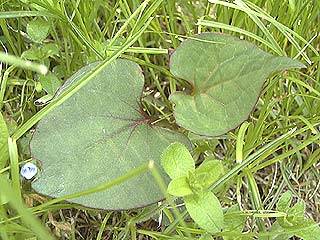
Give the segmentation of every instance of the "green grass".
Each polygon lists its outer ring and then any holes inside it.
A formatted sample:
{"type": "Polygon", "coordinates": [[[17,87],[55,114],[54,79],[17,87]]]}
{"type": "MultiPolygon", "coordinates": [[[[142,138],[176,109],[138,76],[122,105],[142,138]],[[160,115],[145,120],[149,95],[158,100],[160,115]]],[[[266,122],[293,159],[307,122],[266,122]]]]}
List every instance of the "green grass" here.
{"type": "MultiPolygon", "coordinates": [[[[255,109],[248,120],[229,134],[216,138],[199,137],[186,132],[195,144],[194,153],[200,163],[205,157],[211,155],[222,160],[227,171],[225,175],[211,186],[224,207],[239,203],[247,218],[243,238],[261,237],[271,235],[268,231],[277,214],[273,212],[282,193],[289,190],[306,202],[306,214],[319,223],[320,179],[319,163],[320,79],[320,58],[319,54],[320,42],[320,4],[318,0],[292,1],[263,0],[210,3],[206,1],[162,0],[142,1],[134,0],[104,1],[72,1],[44,0],[22,1],[0,1],[0,62],[0,102],[1,112],[8,130],[8,136],[0,118],[0,139],[8,142],[9,158],[5,160],[5,151],[0,147],[0,239],[171,239],[175,236],[179,239],[194,239],[204,233],[191,220],[184,223],[172,213],[166,201],[144,209],[116,212],[89,209],[62,201],[68,198],[51,200],[32,192],[29,183],[20,179],[19,166],[30,159],[28,143],[36,123],[51,110],[64,102],[91,79],[93,75],[87,75],[78,83],[45,106],[39,106],[36,101],[47,93],[38,86],[44,65],[62,81],[81,67],[96,60],[104,60],[96,69],[95,74],[105,65],[120,56],[137,62],[143,69],[145,77],[145,90],[143,96],[143,106],[146,113],[157,118],[160,125],[174,124],[171,104],[167,98],[171,92],[190,88],[186,83],[173,77],[169,71],[169,52],[187,38],[199,32],[224,32],[253,42],[263,49],[275,55],[285,55],[303,62],[308,68],[277,74],[268,79],[255,109]],[[44,41],[34,42],[27,34],[27,24],[35,18],[48,21],[50,26],[48,35],[44,41]],[[33,46],[38,49],[43,48],[53,43],[57,50],[53,55],[44,55],[35,60],[33,65],[27,64],[20,56],[33,46]],[[163,221],[159,223],[151,217],[159,212],[163,214],[163,221]],[[164,218],[170,220],[166,226],[164,218]]],[[[213,235],[218,238],[226,233],[213,235]]]]}

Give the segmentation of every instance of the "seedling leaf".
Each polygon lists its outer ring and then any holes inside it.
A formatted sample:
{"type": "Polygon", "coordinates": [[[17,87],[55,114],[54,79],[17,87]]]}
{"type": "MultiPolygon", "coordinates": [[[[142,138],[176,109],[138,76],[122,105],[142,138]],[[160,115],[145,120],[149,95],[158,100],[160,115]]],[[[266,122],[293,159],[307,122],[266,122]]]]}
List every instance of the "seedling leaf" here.
{"type": "Polygon", "coordinates": [[[210,160],[202,163],[195,171],[195,178],[202,182],[205,189],[206,188],[207,188],[221,176],[224,172],[223,166],[220,160],[210,160]]]}
{"type": "Polygon", "coordinates": [[[313,220],[305,218],[296,228],[298,230],[294,230],[292,231],[294,234],[302,239],[307,240],[318,240],[320,235],[320,228],[313,220]],[[304,226],[303,230],[298,228],[302,226],[304,226]]]}
{"type": "Polygon", "coordinates": [[[305,203],[302,199],[287,211],[288,217],[288,218],[292,223],[296,223],[298,224],[300,222],[301,218],[304,218],[305,210],[305,203]]]}
{"type": "Polygon", "coordinates": [[[35,19],[31,21],[30,21],[27,26],[27,32],[29,36],[33,41],[38,42],[42,42],[48,35],[50,27],[50,23],[47,21],[40,19],[35,19]]]}
{"type": "Polygon", "coordinates": [[[184,197],[185,204],[188,211],[193,220],[202,228],[209,232],[215,233],[220,232],[223,227],[223,214],[221,206],[219,201],[215,195],[211,191],[201,192],[198,196],[196,194],[184,197]]]}
{"type": "MultiPolygon", "coordinates": [[[[288,191],[288,192],[284,193],[280,199],[277,205],[277,210],[282,211],[287,213],[287,216],[277,218],[277,221],[273,224],[272,229],[274,231],[281,229],[285,232],[287,232],[289,236],[295,235],[305,240],[315,240],[319,238],[320,232],[320,227],[312,220],[304,217],[305,209],[305,203],[302,199],[292,207],[290,206],[292,199],[292,193],[288,191]]],[[[283,236],[276,235],[274,239],[278,239],[283,236]]]]}
{"type": "Polygon", "coordinates": [[[40,82],[44,90],[49,94],[53,96],[57,90],[61,85],[60,80],[52,73],[48,73],[48,74],[40,76],[40,82]]]}
{"type": "MultiPolygon", "coordinates": [[[[140,100],[144,83],[142,72],[136,63],[126,60],[118,59],[111,63],[99,74],[70,98],[43,118],[38,124],[34,135],[31,141],[31,148],[32,156],[42,162],[42,169],[40,178],[31,185],[39,193],[56,198],[90,189],[119,177],[144,164],[152,159],[166,183],[170,181],[160,166],[160,156],[164,149],[174,142],[181,142],[190,148],[190,142],[184,135],[162,128],[150,124],[150,119],[142,112],[140,100]]],[[[150,171],[144,173],[125,182],[100,192],[72,199],[69,201],[94,208],[107,209],[130,209],[144,206],[162,200],[164,196],[150,171]]],[[[58,95],[95,67],[99,63],[93,63],[82,68],[61,87],[55,95],[58,95]]]]}
{"type": "Polygon", "coordinates": [[[293,235],[294,237],[294,234],[283,229],[280,225],[278,221],[275,221],[272,225],[270,229],[270,232],[272,232],[272,237],[269,238],[273,240],[277,240],[290,239],[293,235]]]}
{"type": "Polygon", "coordinates": [[[284,193],[283,194],[279,200],[277,204],[276,210],[282,212],[286,212],[290,209],[290,205],[292,200],[292,193],[289,191],[288,191],[284,193]]]}
{"type": "Polygon", "coordinates": [[[22,58],[30,60],[43,60],[51,56],[55,55],[59,53],[59,50],[56,44],[47,44],[40,46],[32,45],[31,48],[23,52],[21,56],[22,58]]]}
{"type": "Polygon", "coordinates": [[[175,92],[170,96],[170,100],[175,104],[174,113],[176,118],[177,124],[197,134],[204,135],[214,136],[223,134],[233,129],[246,119],[252,110],[258,98],[262,86],[266,78],[276,71],[291,68],[302,68],[304,65],[289,58],[283,57],[276,57],[263,51],[247,41],[237,39],[228,35],[215,33],[204,33],[193,37],[184,41],[176,50],[171,57],[171,69],[172,74],[189,82],[192,86],[193,90],[190,95],[180,92],[175,92]]]}
{"type": "Polygon", "coordinates": [[[169,183],[167,191],[170,194],[177,197],[181,197],[193,194],[193,192],[189,185],[188,181],[186,176],[182,176],[174,179],[169,183]]]}
{"type": "Polygon", "coordinates": [[[186,147],[182,144],[177,142],[170,145],[163,153],[161,157],[161,163],[164,169],[171,179],[174,179],[182,176],[186,176],[189,171],[194,171],[195,169],[195,163],[190,153],[186,147]]]}

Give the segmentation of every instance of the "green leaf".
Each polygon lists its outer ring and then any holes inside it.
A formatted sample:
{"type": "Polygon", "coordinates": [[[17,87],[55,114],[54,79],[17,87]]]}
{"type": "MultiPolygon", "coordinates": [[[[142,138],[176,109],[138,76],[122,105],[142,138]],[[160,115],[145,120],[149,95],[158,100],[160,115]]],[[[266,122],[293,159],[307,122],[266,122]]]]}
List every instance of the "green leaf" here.
{"type": "Polygon", "coordinates": [[[59,49],[57,45],[53,43],[49,43],[51,44],[46,44],[41,48],[42,58],[42,59],[47,58],[51,56],[56,55],[59,53],[59,49]]]}
{"type": "MultiPolygon", "coordinates": [[[[9,193],[7,193],[2,190],[1,192],[0,190],[0,206],[5,204],[9,202],[9,199],[7,195],[9,193]]],[[[5,181],[7,185],[12,185],[11,180],[9,178],[9,174],[7,173],[2,173],[4,174],[0,174],[0,177],[4,178],[3,179],[3,181],[5,181]]]]}
{"type": "Polygon", "coordinates": [[[307,240],[318,240],[320,235],[320,228],[313,220],[305,218],[300,224],[298,224],[296,228],[292,233],[302,239],[307,240]],[[303,226],[303,229],[300,228],[303,226]]]}
{"type": "Polygon", "coordinates": [[[195,178],[202,183],[205,188],[207,188],[221,176],[224,172],[223,166],[220,160],[210,160],[202,163],[195,171],[195,178]]]}
{"type": "Polygon", "coordinates": [[[169,183],[168,188],[168,193],[174,196],[178,197],[182,197],[184,196],[193,194],[193,192],[189,185],[186,175],[181,177],[175,178],[169,183]]]}
{"type": "Polygon", "coordinates": [[[23,52],[21,56],[22,58],[30,60],[43,60],[51,56],[55,55],[59,53],[59,50],[56,44],[47,44],[40,46],[32,45],[31,48],[23,52]]]}
{"type": "Polygon", "coordinates": [[[39,106],[45,105],[45,104],[51,100],[52,100],[52,99],[54,96],[50,94],[46,94],[48,95],[45,95],[35,101],[35,104],[39,106]]]}
{"type": "Polygon", "coordinates": [[[27,24],[27,33],[32,40],[36,42],[42,42],[48,35],[50,27],[50,23],[41,19],[34,19],[27,24]]]}
{"type": "Polygon", "coordinates": [[[1,112],[0,114],[0,169],[2,169],[6,165],[8,158],[9,160],[8,143],[8,139],[9,135],[7,127],[3,116],[1,112]]]}
{"type": "Polygon", "coordinates": [[[40,76],[40,82],[43,88],[48,94],[53,95],[56,93],[57,89],[61,86],[61,82],[60,81],[53,73],[48,73],[48,74],[40,76]]]}
{"type": "Polygon", "coordinates": [[[288,191],[284,193],[283,194],[279,200],[277,204],[276,210],[282,212],[286,212],[290,209],[290,205],[292,200],[292,193],[289,191],[288,191]]]}
{"type": "Polygon", "coordinates": [[[213,136],[224,134],[237,126],[246,119],[252,110],[259,96],[260,91],[265,79],[276,71],[291,68],[301,68],[305,66],[298,62],[285,57],[276,57],[263,51],[247,41],[237,39],[228,35],[215,33],[204,33],[193,37],[184,41],[176,50],[171,57],[171,70],[172,74],[189,82],[192,86],[192,93],[188,95],[182,92],[175,92],[170,96],[170,100],[175,104],[174,113],[176,118],[177,124],[197,134],[213,136]]]}
{"type": "Polygon", "coordinates": [[[284,228],[291,228],[295,226],[301,225],[305,218],[304,219],[305,207],[305,203],[302,199],[292,207],[290,207],[290,206],[292,199],[292,194],[289,190],[282,195],[277,204],[277,210],[280,211],[287,213],[287,216],[277,218],[278,223],[284,228]]]}
{"type": "Polygon", "coordinates": [[[172,179],[174,179],[182,176],[186,176],[189,171],[194,171],[195,167],[195,163],[190,153],[186,147],[182,144],[177,142],[170,145],[163,153],[161,157],[161,163],[165,171],[170,177],[172,179]]]}
{"type": "Polygon", "coordinates": [[[279,222],[277,218],[277,221],[272,225],[271,230],[271,232],[276,233],[274,232],[279,232],[278,234],[274,235],[273,235],[272,239],[280,240],[281,239],[288,239],[292,236],[294,235],[302,239],[307,240],[315,240],[319,239],[320,232],[320,228],[313,220],[305,218],[302,218],[296,225],[290,226],[282,226],[279,222]]]}
{"type": "MultiPolygon", "coordinates": [[[[277,210],[282,211],[287,213],[287,216],[278,218],[276,223],[272,230],[274,231],[275,228],[282,228],[286,232],[299,237],[305,240],[315,240],[319,238],[320,232],[320,227],[312,220],[304,217],[305,211],[305,203],[302,199],[292,207],[290,206],[292,199],[292,193],[288,191],[283,194],[279,201],[277,205],[277,210]]],[[[280,239],[280,235],[279,237],[271,238],[274,239],[280,239]]]]}
{"type": "Polygon", "coordinates": [[[209,232],[214,232],[212,233],[220,232],[223,227],[223,215],[222,208],[219,201],[215,195],[212,192],[208,191],[207,192],[203,192],[199,195],[195,195],[185,196],[184,199],[186,207],[191,217],[200,227],[209,232]]]}
{"type": "Polygon", "coordinates": [[[213,238],[210,234],[206,233],[202,234],[204,235],[200,235],[202,236],[198,239],[201,240],[213,240],[213,238]]]}
{"type": "Polygon", "coordinates": [[[295,235],[289,231],[288,231],[281,227],[278,221],[275,221],[272,225],[270,229],[271,234],[272,233],[271,237],[268,238],[272,240],[277,240],[290,239],[290,238],[295,235]]]}
{"type": "Polygon", "coordinates": [[[18,146],[19,154],[22,154],[26,156],[30,156],[31,155],[29,145],[30,142],[32,137],[32,133],[31,132],[27,132],[27,133],[22,136],[24,137],[20,137],[17,143],[18,143],[18,146]]]}
{"type": "MultiPolygon", "coordinates": [[[[289,190],[282,195],[277,204],[276,210],[278,211],[287,213],[290,209],[290,207],[292,199],[292,194],[289,190]]],[[[293,223],[291,223],[287,216],[285,217],[281,217],[277,218],[277,220],[281,227],[286,228],[284,227],[289,227],[293,226],[293,223]]]]}
{"type": "MultiPolygon", "coordinates": [[[[39,193],[56,198],[90,189],[119,177],[141,166],[152,159],[166,183],[170,181],[160,165],[160,156],[164,149],[174,142],[181,142],[187,146],[191,145],[188,139],[182,134],[150,124],[150,119],[142,111],[140,102],[144,83],[143,76],[140,68],[136,63],[126,60],[118,59],[113,62],[70,98],[60,106],[56,108],[44,117],[38,124],[30,145],[32,156],[42,162],[41,178],[32,183],[33,188],[39,193]]],[[[69,201],[94,208],[107,209],[128,209],[140,207],[157,202],[165,197],[150,171],[144,173],[114,187],[92,194],[72,199],[69,201]]],[[[58,96],[84,75],[95,67],[99,63],[93,63],[81,69],[67,81],[56,94],[58,96]]]]}
{"type": "Polygon", "coordinates": [[[32,45],[31,48],[23,52],[21,56],[22,58],[30,60],[41,60],[42,58],[42,53],[41,48],[37,47],[36,45],[32,45]]]}
{"type": "Polygon", "coordinates": [[[301,200],[297,203],[287,211],[287,215],[288,215],[286,218],[290,223],[295,224],[299,224],[301,220],[305,219],[304,218],[305,210],[305,202],[302,200],[301,200]]]}
{"type": "Polygon", "coordinates": [[[233,232],[236,234],[235,235],[231,237],[229,236],[222,237],[226,240],[236,239],[240,239],[242,237],[237,238],[237,236],[241,235],[243,229],[245,224],[246,218],[246,216],[242,215],[240,211],[240,208],[238,204],[237,204],[228,208],[228,209],[225,215],[224,216],[224,221],[223,230],[226,232],[233,232]]]}

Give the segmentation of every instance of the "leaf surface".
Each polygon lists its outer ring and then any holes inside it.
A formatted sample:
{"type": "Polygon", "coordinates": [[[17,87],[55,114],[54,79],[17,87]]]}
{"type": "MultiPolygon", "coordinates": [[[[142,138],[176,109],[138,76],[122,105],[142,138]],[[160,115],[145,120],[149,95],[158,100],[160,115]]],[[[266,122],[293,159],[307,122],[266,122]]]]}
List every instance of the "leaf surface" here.
{"type": "Polygon", "coordinates": [[[163,153],[161,157],[161,163],[164,169],[171,179],[174,179],[179,177],[186,176],[189,171],[194,171],[195,169],[195,163],[188,149],[182,144],[178,142],[170,145],[163,153]]]}
{"type": "MultiPolygon", "coordinates": [[[[306,240],[315,240],[319,238],[320,232],[320,228],[317,223],[316,223],[311,219],[305,217],[305,203],[302,199],[292,207],[290,206],[292,199],[292,194],[289,190],[282,195],[277,204],[277,210],[282,211],[287,213],[287,216],[283,217],[278,217],[275,225],[273,223],[273,229],[278,230],[275,228],[281,229],[285,232],[291,233],[289,236],[294,235],[306,240]]],[[[272,238],[275,239],[279,239],[284,236],[279,236],[279,238],[272,238]]]]}
{"type": "Polygon", "coordinates": [[[254,45],[246,41],[237,39],[228,35],[215,33],[204,33],[184,41],[176,50],[171,57],[171,65],[170,70],[172,74],[189,82],[192,86],[192,93],[189,95],[182,92],[176,92],[170,95],[170,100],[175,104],[174,113],[176,118],[177,124],[197,134],[211,136],[215,136],[223,134],[233,129],[246,119],[252,110],[257,100],[263,84],[265,80],[270,74],[280,70],[291,68],[301,68],[305,65],[286,57],[276,57],[263,51],[254,45]]]}
{"type": "Polygon", "coordinates": [[[188,181],[186,176],[182,176],[174,179],[169,183],[168,188],[168,193],[174,196],[178,197],[182,197],[184,196],[193,194],[193,192],[189,185],[188,181]]]}
{"type": "Polygon", "coordinates": [[[283,193],[279,200],[277,204],[276,210],[282,212],[286,212],[290,209],[290,205],[292,200],[292,192],[288,191],[284,192],[286,193],[283,193]]]}
{"type": "Polygon", "coordinates": [[[1,170],[4,166],[5,168],[6,163],[9,158],[8,145],[8,139],[9,135],[5,120],[1,112],[0,115],[0,168],[1,170]]]}
{"type": "Polygon", "coordinates": [[[41,19],[34,19],[27,24],[27,32],[29,36],[33,41],[38,42],[42,42],[48,35],[50,27],[50,23],[41,19]]]}
{"type": "MultiPolygon", "coordinates": [[[[174,142],[181,142],[190,147],[190,141],[183,135],[173,131],[151,125],[149,120],[141,110],[140,100],[144,83],[143,77],[140,67],[131,61],[119,59],[110,64],[99,74],[64,103],[45,116],[38,124],[30,145],[33,158],[41,161],[42,169],[40,178],[31,185],[39,193],[56,198],[86,190],[108,182],[127,173],[151,160],[154,162],[167,184],[169,180],[160,165],[160,156],[164,149],[174,142]]],[[[103,191],[69,200],[75,203],[94,208],[107,209],[130,209],[144,206],[158,201],[165,198],[150,172],[145,172],[125,182],[103,191]]],[[[93,63],[82,68],[74,75],[58,90],[57,95],[70,87],[85,74],[94,68],[98,63],[93,63]]]]}
{"type": "Polygon", "coordinates": [[[59,87],[61,86],[60,81],[53,73],[48,73],[47,75],[41,76],[40,77],[40,82],[42,86],[48,94],[53,96],[59,87]]]}
{"type": "Polygon", "coordinates": [[[185,204],[189,214],[196,223],[202,228],[209,232],[214,232],[212,233],[220,232],[223,227],[223,214],[221,206],[219,201],[215,195],[211,191],[207,191],[197,195],[192,195],[184,197],[185,204]]]}
{"type": "Polygon", "coordinates": [[[320,229],[319,225],[312,220],[310,219],[305,219],[299,223],[301,224],[296,226],[296,230],[293,230],[292,233],[294,233],[294,234],[302,239],[307,240],[318,240],[320,235],[320,229]],[[302,226],[304,226],[303,230],[298,228],[302,226]]]}
{"type": "Polygon", "coordinates": [[[207,188],[214,182],[219,179],[219,178],[224,172],[223,166],[221,162],[222,161],[216,160],[206,160],[208,161],[204,161],[195,171],[195,178],[197,178],[202,181],[204,187],[207,188]]]}

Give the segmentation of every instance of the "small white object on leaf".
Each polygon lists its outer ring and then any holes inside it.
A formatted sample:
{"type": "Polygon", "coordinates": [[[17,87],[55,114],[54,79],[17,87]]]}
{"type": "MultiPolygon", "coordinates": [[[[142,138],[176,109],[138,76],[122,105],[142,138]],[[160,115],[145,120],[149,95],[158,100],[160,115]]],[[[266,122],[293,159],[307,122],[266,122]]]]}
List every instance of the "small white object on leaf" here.
{"type": "Polygon", "coordinates": [[[33,163],[29,162],[25,164],[21,167],[20,173],[25,179],[29,180],[33,178],[37,173],[38,170],[36,165],[33,163]]]}

